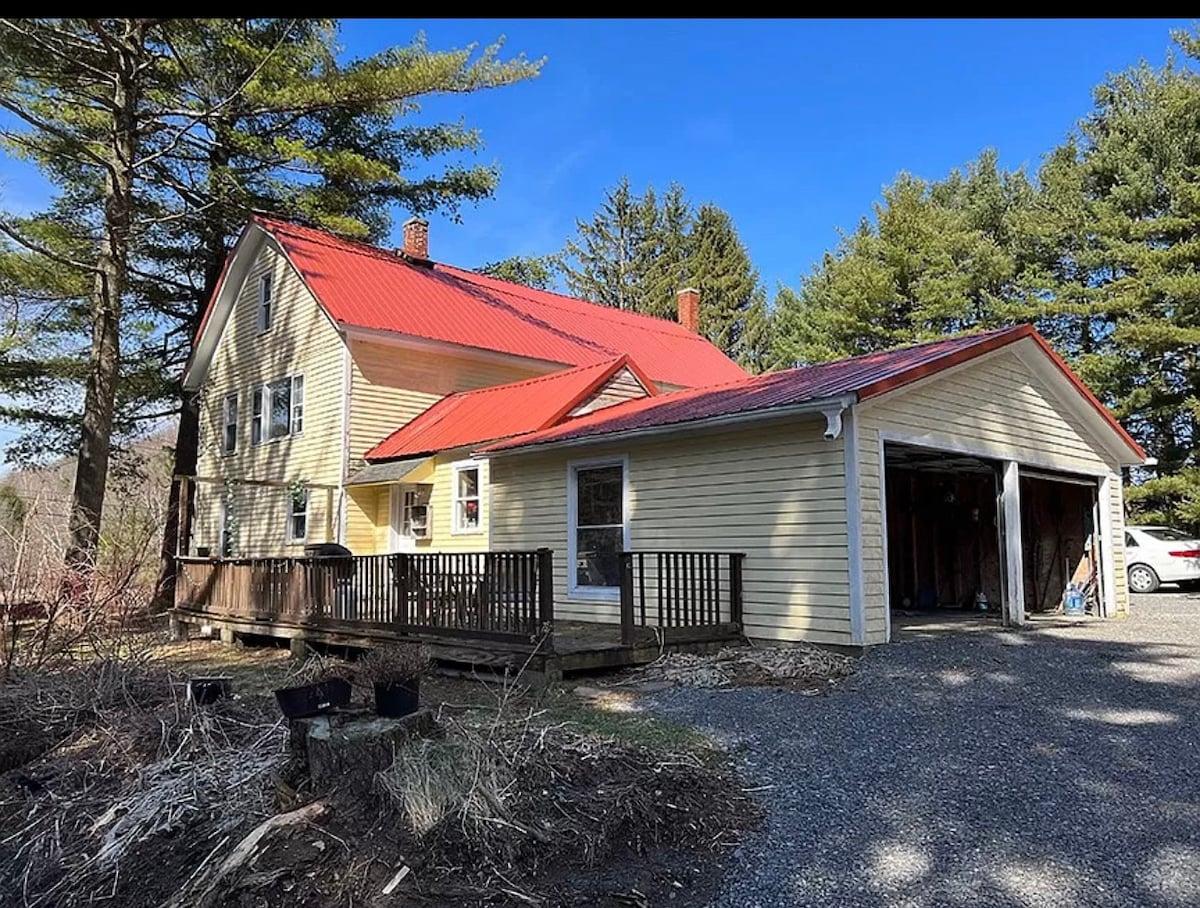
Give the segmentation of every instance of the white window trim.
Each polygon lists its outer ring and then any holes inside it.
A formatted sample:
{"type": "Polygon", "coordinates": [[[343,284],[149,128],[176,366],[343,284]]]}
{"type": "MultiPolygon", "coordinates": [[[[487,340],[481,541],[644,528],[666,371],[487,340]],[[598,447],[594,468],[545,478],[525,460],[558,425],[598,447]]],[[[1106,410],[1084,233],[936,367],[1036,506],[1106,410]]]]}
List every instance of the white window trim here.
{"type": "Polygon", "coordinates": [[[263,334],[270,331],[275,314],[274,309],[275,298],[273,293],[274,287],[273,276],[269,274],[264,274],[259,276],[258,293],[258,303],[256,311],[258,334],[263,334]]]}
{"type": "Polygon", "coordinates": [[[622,467],[623,488],[622,497],[623,549],[628,552],[631,548],[631,501],[630,462],[628,454],[609,457],[568,461],[567,467],[567,529],[568,533],[567,548],[567,598],[589,601],[620,601],[620,587],[601,587],[580,585],[576,584],[577,568],[577,517],[578,505],[577,470],[618,465],[622,467]]]}
{"type": "Polygon", "coordinates": [[[259,446],[279,442],[289,438],[303,437],[305,430],[293,431],[297,407],[296,400],[296,387],[298,382],[303,383],[305,399],[299,404],[302,423],[307,423],[307,384],[303,373],[266,381],[252,386],[249,393],[250,403],[250,436],[252,446],[259,446]],[[270,433],[271,394],[270,387],[274,383],[285,380],[289,381],[288,433],[272,437],[270,433]],[[262,404],[262,412],[258,417],[260,421],[260,437],[256,443],[253,439],[253,429],[256,416],[254,409],[254,399],[256,391],[261,394],[262,404]]]}
{"type": "Polygon", "coordinates": [[[486,533],[483,511],[485,495],[483,463],[481,460],[470,459],[451,463],[451,498],[450,533],[454,536],[463,536],[482,535],[486,533]],[[458,526],[458,504],[460,500],[458,493],[458,475],[462,470],[477,469],[477,493],[475,497],[478,501],[479,513],[476,527],[472,529],[463,529],[458,526]]]}
{"type": "Polygon", "coordinates": [[[232,535],[228,531],[229,511],[228,502],[222,497],[219,501],[216,553],[210,552],[210,554],[220,558],[235,557],[232,535]],[[228,556],[226,554],[226,541],[228,537],[230,543],[228,556]]]}
{"type": "Polygon", "coordinates": [[[220,448],[222,454],[227,455],[237,453],[239,445],[240,397],[239,391],[233,391],[221,397],[221,425],[220,448]],[[232,448],[226,447],[226,439],[227,431],[230,425],[230,400],[233,404],[233,415],[234,443],[232,448]]]}
{"type": "Polygon", "coordinates": [[[288,502],[286,528],[285,535],[286,543],[291,544],[303,543],[307,540],[311,511],[312,496],[311,489],[305,489],[305,505],[304,510],[305,532],[304,536],[294,536],[293,531],[293,520],[297,513],[294,509],[294,497],[289,493],[288,502]]]}

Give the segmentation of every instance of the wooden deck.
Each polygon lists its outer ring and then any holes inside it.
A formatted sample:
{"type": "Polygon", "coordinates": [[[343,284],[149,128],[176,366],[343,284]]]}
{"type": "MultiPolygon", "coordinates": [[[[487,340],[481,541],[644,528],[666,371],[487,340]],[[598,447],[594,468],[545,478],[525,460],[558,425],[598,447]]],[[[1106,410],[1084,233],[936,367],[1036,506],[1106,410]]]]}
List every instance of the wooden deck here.
{"type": "Polygon", "coordinates": [[[553,611],[553,552],[541,550],[534,552],[488,552],[463,555],[411,554],[291,559],[181,559],[173,627],[180,636],[194,627],[208,627],[223,638],[266,637],[288,639],[298,651],[308,642],[363,649],[405,639],[425,644],[442,666],[469,671],[520,673],[531,682],[554,680],[571,673],[609,669],[647,663],[672,650],[703,651],[741,637],[741,555],[716,553],[648,553],[650,560],[628,552],[622,557],[621,623],[555,622],[553,611]]]}

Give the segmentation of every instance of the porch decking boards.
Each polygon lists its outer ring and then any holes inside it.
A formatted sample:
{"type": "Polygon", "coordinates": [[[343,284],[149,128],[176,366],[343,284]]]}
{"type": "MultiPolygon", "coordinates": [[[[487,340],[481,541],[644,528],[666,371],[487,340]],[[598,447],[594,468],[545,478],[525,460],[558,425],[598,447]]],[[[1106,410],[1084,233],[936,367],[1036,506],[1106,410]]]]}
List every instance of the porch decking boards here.
{"type": "Polygon", "coordinates": [[[673,553],[680,581],[670,594],[671,615],[665,627],[661,594],[656,615],[647,614],[644,570],[635,571],[626,552],[621,624],[579,621],[554,622],[552,552],[541,550],[534,552],[353,556],[318,559],[182,560],[173,619],[177,626],[210,625],[233,634],[264,636],[361,648],[396,641],[414,641],[429,645],[435,660],[467,667],[527,671],[533,678],[553,679],[565,673],[645,664],[671,649],[707,649],[740,638],[740,582],[732,583],[740,557],[713,553],[673,553]],[[726,609],[721,609],[720,558],[728,558],[726,609]],[[634,612],[631,590],[636,572],[640,607],[634,612]]]}

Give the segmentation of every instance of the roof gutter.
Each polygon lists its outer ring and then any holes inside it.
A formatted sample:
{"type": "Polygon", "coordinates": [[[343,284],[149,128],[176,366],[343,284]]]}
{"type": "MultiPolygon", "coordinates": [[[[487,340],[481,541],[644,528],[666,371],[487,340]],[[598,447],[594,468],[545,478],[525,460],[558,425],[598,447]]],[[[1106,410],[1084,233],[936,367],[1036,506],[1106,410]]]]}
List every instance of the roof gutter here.
{"type": "Polygon", "coordinates": [[[638,440],[673,434],[693,429],[719,428],[787,418],[792,416],[820,414],[826,418],[825,440],[836,440],[842,434],[842,417],[846,409],[858,402],[856,393],[847,393],[796,404],[645,427],[531,444],[496,451],[480,450],[472,452],[472,456],[491,458],[565,448],[574,448],[634,439],[638,440]]]}

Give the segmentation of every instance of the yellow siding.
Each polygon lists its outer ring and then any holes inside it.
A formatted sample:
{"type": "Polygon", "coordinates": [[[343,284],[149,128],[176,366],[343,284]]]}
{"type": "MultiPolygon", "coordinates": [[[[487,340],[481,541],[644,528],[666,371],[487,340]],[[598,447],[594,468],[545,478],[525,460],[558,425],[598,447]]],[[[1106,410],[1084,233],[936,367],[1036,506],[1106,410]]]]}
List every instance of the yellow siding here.
{"type": "Polygon", "coordinates": [[[840,440],[826,441],[822,436],[825,423],[810,420],[736,431],[691,433],[666,440],[637,442],[566,452],[515,455],[498,458],[492,464],[492,544],[497,549],[553,548],[555,555],[556,617],[568,620],[618,621],[618,603],[567,599],[567,473],[570,460],[628,454],[631,497],[630,528],[632,549],[673,549],[745,552],[745,624],[749,637],[850,643],[849,594],[843,448],[840,440]]]}
{"type": "Polygon", "coordinates": [[[1119,470],[1098,447],[1077,417],[1056,401],[1056,390],[1009,347],[969,363],[858,405],[856,414],[863,551],[863,580],[868,644],[885,641],[888,604],[885,600],[886,550],[880,476],[880,433],[895,433],[932,448],[967,450],[1000,459],[1096,476],[1114,471],[1113,549],[1116,566],[1118,603],[1125,599],[1123,522],[1119,470]]]}
{"type": "MultiPolygon", "coordinates": [[[[480,533],[454,533],[452,529],[453,511],[453,464],[469,459],[470,448],[439,454],[406,478],[407,483],[431,485],[430,508],[430,531],[428,537],[414,541],[415,551],[457,552],[486,551],[489,547],[488,525],[489,505],[488,487],[489,467],[488,461],[479,461],[481,498],[480,533]]],[[[389,531],[391,516],[390,505],[391,485],[348,488],[347,544],[355,554],[376,554],[390,551],[391,541],[389,531]]]]}
{"type": "Polygon", "coordinates": [[[639,399],[647,396],[647,392],[629,368],[623,368],[591,396],[572,410],[569,416],[579,416],[629,400],[639,399]]]}
{"type": "MultiPolygon", "coordinates": [[[[336,486],[342,479],[343,340],[283,256],[266,243],[251,268],[215,351],[202,396],[199,477],[290,482],[299,479],[336,486]],[[251,388],[264,382],[300,374],[305,378],[304,430],[301,436],[283,438],[255,446],[250,445],[251,388]],[[222,399],[235,390],[238,394],[238,447],[236,453],[224,454],[220,451],[222,399]],[[260,336],[257,321],[259,277],[272,274],[274,311],[271,330],[260,336]]],[[[300,554],[304,543],[286,544],[285,537],[289,495],[285,489],[241,486],[231,493],[238,525],[237,554],[249,556],[300,554]]],[[[219,504],[223,494],[221,486],[200,482],[197,491],[197,505],[192,547],[208,546],[215,555],[218,547],[219,504]]],[[[313,489],[309,513],[308,542],[326,541],[326,528],[332,524],[336,533],[336,515],[330,514],[326,492],[313,489]]]]}
{"type": "Polygon", "coordinates": [[[361,467],[363,453],[421,413],[439,399],[451,393],[517,381],[545,373],[548,369],[518,364],[485,362],[451,353],[413,350],[381,342],[352,338],[350,342],[351,362],[351,394],[349,420],[350,471],[361,467]]]}

